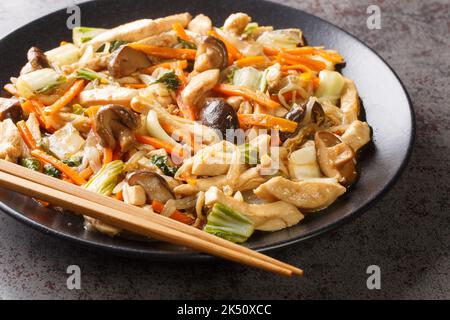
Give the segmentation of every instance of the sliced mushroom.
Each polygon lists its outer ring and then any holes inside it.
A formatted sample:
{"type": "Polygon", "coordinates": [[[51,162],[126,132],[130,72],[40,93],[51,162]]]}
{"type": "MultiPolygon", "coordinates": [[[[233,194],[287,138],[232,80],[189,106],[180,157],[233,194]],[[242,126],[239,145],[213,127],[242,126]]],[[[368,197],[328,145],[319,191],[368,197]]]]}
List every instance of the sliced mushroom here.
{"type": "Polygon", "coordinates": [[[220,40],[214,37],[208,36],[203,41],[197,49],[196,59],[194,66],[194,71],[201,72],[212,69],[218,69],[222,70],[226,68],[228,64],[228,55],[226,47],[224,43],[220,40]]]}
{"type": "Polygon", "coordinates": [[[280,132],[279,136],[280,136],[281,141],[285,141],[291,137],[295,136],[299,131],[300,129],[300,125],[302,122],[306,114],[306,106],[304,105],[296,105],[285,115],[285,119],[293,121],[297,123],[297,128],[294,133],[286,132],[280,132]]]}
{"type": "Polygon", "coordinates": [[[134,49],[128,46],[124,46],[114,52],[110,59],[108,66],[108,69],[111,75],[115,78],[121,78],[132,74],[141,68],[145,68],[151,66],[151,62],[143,52],[134,49]]]}
{"type": "Polygon", "coordinates": [[[46,56],[42,50],[36,47],[31,47],[33,48],[30,48],[27,54],[28,63],[23,67],[20,73],[21,75],[24,74],[41,69],[48,68],[50,68],[50,64],[46,56]]]}
{"type": "Polygon", "coordinates": [[[351,147],[341,140],[339,136],[327,131],[320,131],[315,133],[315,143],[317,150],[317,158],[321,171],[328,177],[337,179],[342,185],[347,186],[351,185],[354,181],[357,175],[355,153],[351,147]]]}
{"type": "Polygon", "coordinates": [[[146,202],[150,204],[155,200],[165,203],[169,200],[175,198],[168,184],[164,178],[157,174],[153,172],[147,171],[135,171],[129,174],[128,174],[126,179],[129,186],[134,186],[138,185],[144,188],[147,197],[146,202]]]}
{"type": "Polygon", "coordinates": [[[325,120],[325,113],[321,104],[316,100],[315,100],[312,107],[311,108],[311,121],[315,123],[319,126],[321,126],[324,124],[325,120]]]}
{"type": "Polygon", "coordinates": [[[23,119],[23,114],[22,109],[20,103],[17,99],[13,98],[8,99],[4,98],[0,98],[0,121],[2,121],[6,119],[10,119],[15,123],[23,119]]]}
{"type": "Polygon", "coordinates": [[[221,99],[210,99],[212,100],[207,100],[200,114],[200,119],[203,125],[204,125],[219,131],[222,135],[223,139],[227,138],[226,137],[227,130],[235,130],[239,128],[239,122],[237,114],[235,110],[227,103],[221,99]]]}
{"type": "Polygon", "coordinates": [[[115,149],[118,142],[122,152],[128,151],[133,145],[135,140],[133,131],[139,127],[140,123],[140,117],[130,109],[119,105],[106,105],[99,109],[96,118],[95,132],[100,139],[100,143],[103,147],[108,148],[115,149]]]}

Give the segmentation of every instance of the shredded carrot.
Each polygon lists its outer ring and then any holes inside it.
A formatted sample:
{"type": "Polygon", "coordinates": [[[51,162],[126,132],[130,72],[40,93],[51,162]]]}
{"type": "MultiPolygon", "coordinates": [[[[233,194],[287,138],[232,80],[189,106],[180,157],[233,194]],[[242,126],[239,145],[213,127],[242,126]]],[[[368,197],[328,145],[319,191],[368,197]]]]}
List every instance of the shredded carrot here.
{"type": "Polygon", "coordinates": [[[180,90],[176,97],[177,103],[178,106],[182,113],[184,118],[195,121],[197,118],[196,111],[194,106],[189,106],[184,103],[181,93],[181,90],[180,90]]]}
{"type": "Polygon", "coordinates": [[[35,107],[31,101],[29,100],[24,101],[26,102],[21,103],[22,108],[25,113],[28,114],[34,113],[39,123],[40,127],[46,128],[45,127],[45,123],[41,118],[38,112],[36,112],[35,107]]]}
{"type": "Polygon", "coordinates": [[[22,110],[26,113],[24,114],[30,114],[35,112],[33,104],[28,100],[24,101],[26,102],[21,103],[22,110]]]}
{"type": "Polygon", "coordinates": [[[279,52],[280,51],[274,48],[267,47],[263,47],[263,51],[265,55],[269,56],[273,56],[278,55],[279,52]]]}
{"type": "Polygon", "coordinates": [[[49,132],[52,133],[56,131],[51,125],[43,111],[44,107],[44,105],[38,101],[36,100],[26,100],[22,105],[22,109],[28,111],[28,113],[35,113],[36,116],[40,126],[45,129],[49,132]]]}
{"type": "Polygon", "coordinates": [[[96,115],[98,111],[100,108],[100,106],[91,106],[93,107],[89,107],[86,112],[90,120],[91,126],[95,131],[95,121],[96,115]]]}
{"type": "Polygon", "coordinates": [[[290,54],[297,55],[307,55],[315,53],[315,49],[307,46],[308,47],[299,47],[291,49],[286,49],[282,51],[284,51],[290,54]]]}
{"type": "Polygon", "coordinates": [[[177,210],[175,210],[170,217],[170,218],[185,224],[191,225],[192,224],[196,221],[187,215],[177,210]]]}
{"type": "MultiPolygon", "coordinates": [[[[283,97],[284,97],[286,101],[290,101],[293,97],[293,92],[295,91],[290,91],[285,93],[284,92],[283,97]]],[[[277,94],[273,95],[271,95],[271,99],[279,103],[280,102],[279,98],[277,94]]]]}
{"type": "Polygon", "coordinates": [[[63,173],[75,183],[78,185],[82,185],[86,183],[86,180],[84,179],[76,172],[71,168],[59,160],[52,156],[39,149],[31,150],[31,154],[44,162],[49,163],[59,170],[63,173]]]}
{"type": "Polygon", "coordinates": [[[173,145],[167,143],[156,138],[147,136],[136,135],[135,137],[137,141],[143,144],[151,145],[152,146],[156,148],[162,148],[166,150],[169,154],[173,154],[179,157],[183,157],[183,150],[177,150],[177,148],[173,145]]]}
{"type": "Polygon", "coordinates": [[[53,114],[57,112],[61,109],[67,105],[78,96],[80,92],[84,89],[86,82],[86,81],[82,79],[76,81],[56,102],[50,106],[50,113],[53,114]]]}
{"type": "Polygon", "coordinates": [[[124,200],[123,196],[123,192],[121,189],[116,195],[116,199],[122,201],[124,200]]]}
{"type": "Polygon", "coordinates": [[[316,55],[320,56],[333,63],[342,63],[344,60],[342,56],[339,53],[331,51],[325,50],[323,48],[317,47],[311,47],[307,46],[309,47],[301,47],[292,49],[288,49],[284,51],[288,53],[295,55],[316,55]]]}
{"type": "Polygon", "coordinates": [[[172,27],[175,32],[177,36],[177,37],[181,38],[181,39],[186,41],[190,41],[190,37],[186,34],[184,27],[178,22],[177,22],[173,24],[172,27]]]}
{"type": "Polygon", "coordinates": [[[183,130],[180,130],[168,122],[166,122],[160,121],[160,124],[164,131],[166,131],[169,135],[174,136],[172,135],[177,134],[181,139],[184,143],[190,145],[194,150],[194,152],[201,149],[201,146],[200,146],[195,143],[195,139],[193,133],[191,132],[187,132],[183,130]]]}
{"type": "Polygon", "coordinates": [[[295,70],[299,70],[303,72],[314,72],[310,68],[302,64],[296,64],[294,65],[283,65],[281,69],[283,70],[281,71],[295,70]]]}
{"type": "Polygon", "coordinates": [[[239,121],[240,125],[244,127],[255,126],[260,126],[278,129],[282,131],[293,132],[297,129],[297,122],[292,121],[282,118],[272,116],[265,114],[238,114],[239,121]]]}
{"type": "Polygon", "coordinates": [[[4,90],[11,94],[12,95],[17,97],[19,96],[18,92],[16,88],[13,84],[9,83],[11,84],[7,84],[4,86],[4,90]]]}
{"type": "Polygon", "coordinates": [[[267,64],[267,58],[263,56],[252,56],[250,57],[246,57],[235,61],[236,66],[242,68],[242,67],[251,66],[258,66],[267,64]]]}
{"type": "Polygon", "coordinates": [[[305,57],[296,55],[293,55],[286,52],[280,52],[278,56],[282,62],[293,65],[300,64],[302,64],[315,71],[320,71],[325,69],[326,68],[326,64],[324,62],[305,57]]]}
{"type": "Polygon", "coordinates": [[[236,86],[228,84],[219,84],[214,87],[214,91],[225,95],[232,96],[241,96],[248,99],[252,100],[256,102],[262,106],[270,108],[275,108],[280,107],[280,104],[272,100],[267,96],[263,93],[255,92],[247,88],[240,86],[236,86]]]}
{"type": "Polygon", "coordinates": [[[344,62],[344,58],[339,54],[334,52],[332,52],[325,50],[316,50],[316,52],[315,53],[330,61],[334,63],[342,63],[344,62]]]}
{"type": "Polygon", "coordinates": [[[114,161],[119,160],[121,159],[123,154],[121,150],[121,148],[118,144],[115,150],[114,149],[112,160],[114,161]]]}
{"type": "Polygon", "coordinates": [[[79,173],[80,177],[81,177],[86,180],[88,180],[92,175],[94,173],[90,166],[87,167],[87,168],[83,170],[79,173]]]}
{"type": "Polygon", "coordinates": [[[140,70],[141,73],[149,74],[151,75],[158,68],[162,68],[175,70],[178,67],[182,69],[183,70],[187,68],[188,66],[188,61],[186,60],[179,60],[177,61],[172,61],[160,63],[140,70]]]}
{"type": "Polygon", "coordinates": [[[320,83],[320,78],[315,75],[315,74],[311,72],[308,72],[300,74],[300,78],[306,81],[309,81],[313,83],[313,86],[315,89],[318,88],[318,87],[320,83]]]}
{"type": "Polygon", "coordinates": [[[187,68],[187,66],[185,66],[184,62],[180,61],[178,61],[174,63],[174,67],[173,68],[175,71],[176,76],[178,77],[181,82],[181,87],[183,88],[187,85],[188,81],[188,80],[183,70],[187,68]]]}
{"type": "Polygon", "coordinates": [[[30,150],[38,149],[37,144],[28,127],[25,122],[25,121],[22,120],[16,123],[17,127],[25,143],[30,150]]]}
{"type": "MultiPolygon", "coordinates": [[[[176,210],[171,214],[170,218],[178,221],[182,223],[190,225],[191,224],[195,222],[195,220],[180,211],[176,210]]],[[[155,200],[152,201],[152,206],[153,210],[157,213],[161,213],[162,212],[164,208],[164,204],[159,201],[155,200]]]]}
{"type": "Polygon", "coordinates": [[[41,205],[44,207],[48,207],[50,204],[51,203],[47,202],[37,199],[33,199],[36,201],[41,205]]]}
{"type": "Polygon", "coordinates": [[[103,157],[103,165],[107,164],[113,161],[113,150],[110,148],[104,148],[103,157]]]}
{"type": "Polygon", "coordinates": [[[123,85],[125,86],[124,87],[135,89],[139,89],[146,88],[147,86],[146,84],[138,83],[139,84],[133,83],[127,83],[123,85]]]}
{"type": "Polygon", "coordinates": [[[222,41],[225,45],[227,49],[229,61],[229,64],[232,64],[234,60],[238,60],[243,58],[244,57],[236,47],[220,35],[214,30],[210,30],[208,33],[209,35],[214,37],[222,41]]]}
{"type": "Polygon", "coordinates": [[[155,200],[153,200],[152,203],[152,207],[155,212],[160,213],[162,212],[164,208],[164,204],[162,202],[155,200]]]}
{"type": "Polygon", "coordinates": [[[181,49],[166,47],[161,47],[155,46],[136,43],[132,43],[128,45],[132,48],[143,52],[149,55],[167,59],[180,59],[195,60],[196,50],[192,49],[181,49]]]}

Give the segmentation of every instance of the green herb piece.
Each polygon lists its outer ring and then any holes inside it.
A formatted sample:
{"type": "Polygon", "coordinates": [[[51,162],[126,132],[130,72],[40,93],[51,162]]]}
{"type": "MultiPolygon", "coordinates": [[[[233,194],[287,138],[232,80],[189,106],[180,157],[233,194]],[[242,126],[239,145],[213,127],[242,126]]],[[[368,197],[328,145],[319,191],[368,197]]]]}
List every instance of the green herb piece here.
{"type": "Polygon", "coordinates": [[[60,178],[62,174],[62,172],[50,164],[45,164],[43,170],[44,174],[48,175],[55,178],[60,178]]]}
{"type": "Polygon", "coordinates": [[[83,159],[84,158],[80,156],[76,156],[65,160],[62,160],[62,162],[70,167],[79,167],[81,164],[83,159]]]}
{"type": "Polygon", "coordinates": [[[173,177],[176,173],[178,169],[177,167],[173,167],[169,165],[169,161],[167,156],[156,155],[152,155],[151,162],[159,168],[160,168],[165,175],[171,176],[173,177]]]}
{"type": "Polygon", "coordinates": [[[117,50],[118,49],[122,46],[128,43],[125,41],[119,40],[115,40],[109,43],[111,44],[109,51],[111,53],[117,50]]]}
{"type": "Polygon", "coordinates": [[[20,161],[20,165],[28,169],[35,171],[40,171],[41,167],[41,163],[40,162],[37,158],[31,157],[27,158],[22,158],[20,161]]]}
{"type": "Polygon", "coordinates": [[[164,84],[171,90],[176,91],[181,85],[181,83],[179,79],[176,75],[174,71],[170,71],[165,73],[154,82],[155,83],[160,83],[164,84]]]}
{"type": "Polygon", "coordinates": [[[178,37],[178,40],[182,48],[188,49],[192,49],[196,50],[197,48],[197,47],[194,42],[187,41],[178,37]]]}
{"type": "Polygon", "coordinates": [[[86,109],[82,106],[79,104],[75,104],[73,105],[72,106],[72,113],[78,115],[83,115],[85,113],[86,109]]]}

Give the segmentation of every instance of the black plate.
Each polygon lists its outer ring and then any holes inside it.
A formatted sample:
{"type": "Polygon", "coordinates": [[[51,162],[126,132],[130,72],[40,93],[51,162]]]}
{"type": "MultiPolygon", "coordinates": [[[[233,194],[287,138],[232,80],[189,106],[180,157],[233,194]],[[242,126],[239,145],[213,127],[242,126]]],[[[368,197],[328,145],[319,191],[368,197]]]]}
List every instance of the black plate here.
{"type": "MultiPolygon", "coordinates": [[[[373,51],[351,35],[333,25],[307,13],[288,7],[264,1],[198,0],[193,1],[181,0],[133,0],[111,0],[84,3],[80,5],[83,25],[109,28],[139,18],[154,18],[188,10],[191,14],[203,13],[211,17],[216,25],[221,25],[230,13],[242,11],[249,14],[262,25],[272,25],[277,28],[300,27],[310,45],[321,45],[338,50],[348,60],[343,74],[355,81],[365,108],[366,117],[373,130],[373,142],[365,151],[360,160],[361,178],[353,188],[328,209],[308,217],[298,225],[291,228],[272,233],[259,233],[252,237],[247,246],[262,251],[278,248],[315,236],[343,224],[365,210],[388,189],[399,176],[410,154],[414,133],[414,114],[408,95],[399,79],[391,68],[373,51]]],[[[84,231],[81,219],[73,215],[63,214],[38,206],[28,198],[0,188],[0,207],[6,212],[21,221],[46,233],[96,248],[122,254],[159,259],[198,258],[203,256],[187,249],[154,241],[144,242],[117,238],[113,239],[97,233],[84,231]]],[[[11,75],[16,75],[25,62],[26,52],[33,44],[46,50],[56,46],[62,40],[72,38],[66,26],[67,13],[64,9],[39,19],[19,29],[0,41],[0,84],[6,83],[11,75]]]]}

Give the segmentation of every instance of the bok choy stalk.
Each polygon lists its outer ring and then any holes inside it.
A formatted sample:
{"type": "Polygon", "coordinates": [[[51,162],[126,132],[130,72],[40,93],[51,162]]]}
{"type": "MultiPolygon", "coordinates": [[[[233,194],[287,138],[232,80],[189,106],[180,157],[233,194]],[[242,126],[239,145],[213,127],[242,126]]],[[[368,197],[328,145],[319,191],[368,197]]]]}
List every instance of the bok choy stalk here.
{"type": "Polygon", "coordinates": [[[340,97],[342,91],[345,84],[345,80],[343,76],[339,73],[335,71],[322,70],[319,74],[320,84],[317,90],[315,95],[321,100],[326,100],[333,104],[336,104],[340,97]]]}
{"type": "Polygon", "coordinates": [[[258,150],[256,147],[250,146],[250,144],[249,143],[245,143],[238,146],[238,147],[240,151],[241,159],[241,163],[247,164],[253,167],[260,163],[260,160],[258,154],[258,150]]]}
{"type": "Polygon", "coordinates": [[[81,53],[80,49],[73,44],[69,43],[46,52],[46,55],[51,64],[57,65],[59,67],[71,64],[76,62],[80,59],[81,53]]]}
{"type": "Polygon", "coordinates": [[[207,223],[203,230],[206,232],[236,243],[243,243],[254,233],[254,223],[241,213],[233,210],[220,203],[215,203],[207,218],[207,223]]]}
{"type": "Polygon", "coordinates": [[[243,86],[253,91],[255,91],[259,90],[261,86],[261,82],[263,73],[260,71],[252,67],[243,67],[245,68],[238,69],[234,72],[233,81],[233,85],[239,86],[243,86]]]}
{"type": "Polygon", "coordinates": [[[253,32],[256,31],[259,27],[258,23],[254,22],[250,22],[246,27],[243,33],[243,34],[248,36],[252,35],[253,32]]]}
{"type": "Polygon", "coordinates": [[[78,46],[80,46],[85,43],[89,41],[100,34],[108,30],[106,29],[87,27],[77,27],[73,29],[73,43],[78,46]]]}
{"type": "Polygon", "coordinates": [[[98,193],[102,195],[108,196],[112,194],[113,190],[118,183],[118,178],[124,169],[125,165],[121,160],[117,160],[104,165],[99,172],[90,179],[88,183],[84,185],[84,189],[98,193]]]}
{"type": "Polygon", "coordinates": [[[17,80],[16,87],[20,96],[27,98],[31,98],[35,94],[44,92],[49,90],[61,84],[61,83],[67,79],[59,73],[54,70],[49,68],[45,68],[21,75],[17,80]]]}
{"type": "Polygon", "coordinates": [[[102,84],[106,84],[110,83],[107,79],[105,75],[102,74],[91,70],[86,68],[82,68],[78,70],[77,69],[77,73],[76,78],[90,81],[99,80],[100,83],[102,84]]]}
{"type": "Polygon", "coordinates": [[[280,29],[282,30],[266,31],[262,35],[258,37],[257,42],[263,46],[278,49],[288,49],[296,47],[303,42],[302,38],[302,34],[301,30],[297,29],[280,29]]]}

